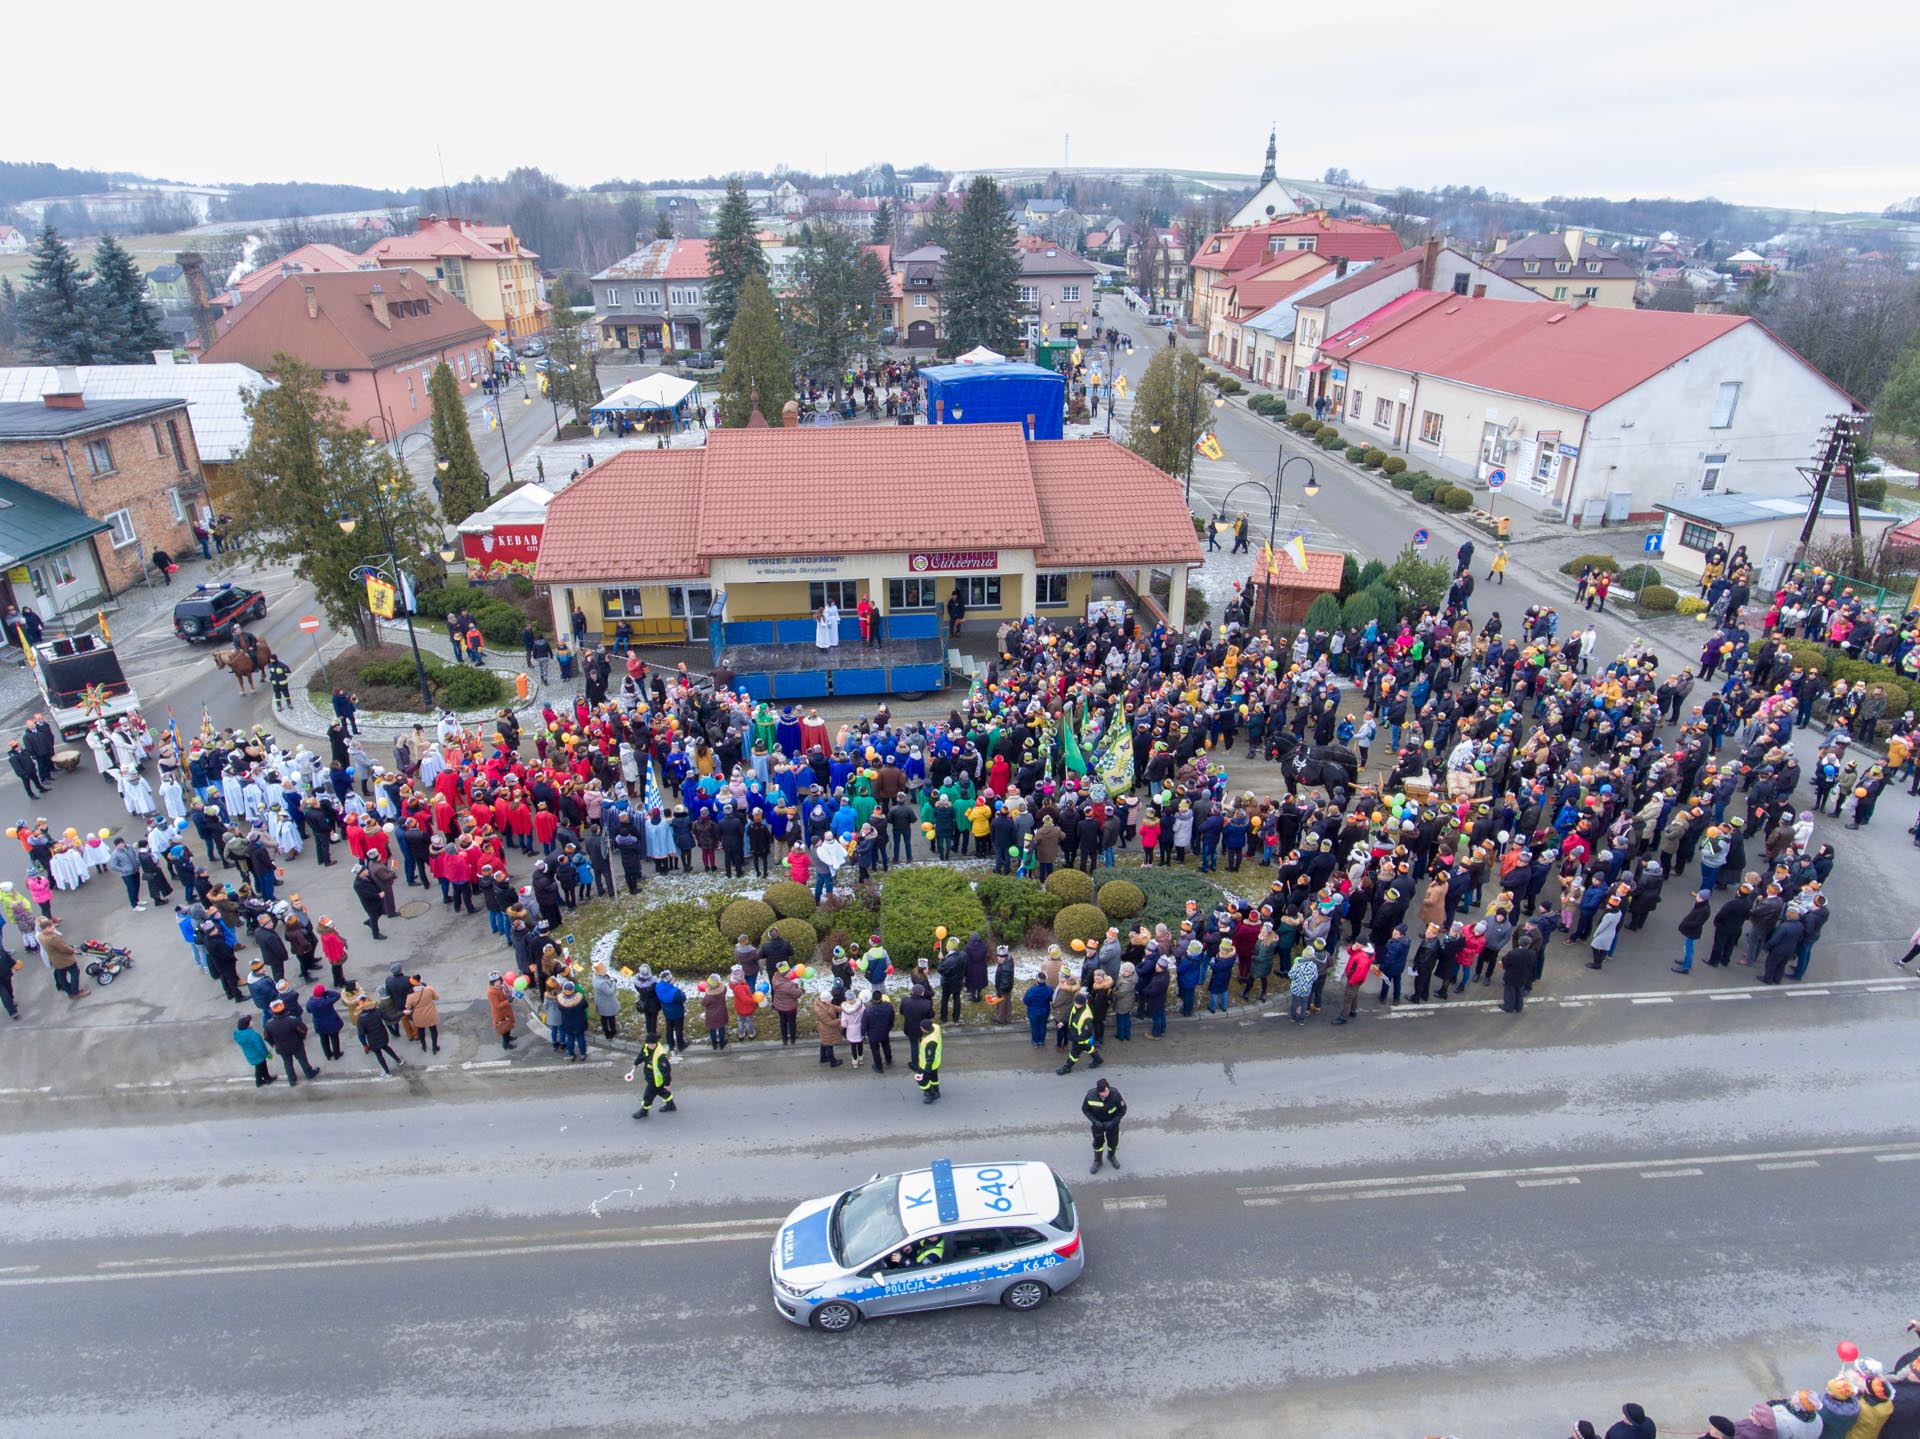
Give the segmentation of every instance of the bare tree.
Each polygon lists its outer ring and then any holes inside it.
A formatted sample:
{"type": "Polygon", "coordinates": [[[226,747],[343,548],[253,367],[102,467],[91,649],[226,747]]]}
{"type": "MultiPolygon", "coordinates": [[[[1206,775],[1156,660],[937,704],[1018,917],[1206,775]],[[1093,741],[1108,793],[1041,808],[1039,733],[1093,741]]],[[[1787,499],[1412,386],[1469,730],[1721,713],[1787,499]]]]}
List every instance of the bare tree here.
{"type": "Polygon", "coordinates": [[[1866,261],[1830,254],[1784,276],[1755,304],[1754,313],[1827,377],[1856,398],[1868,399],[1877,394],[1891,371],[1896,358],[1920,326],[1920,285],[1893,261],[1866,261]]]}

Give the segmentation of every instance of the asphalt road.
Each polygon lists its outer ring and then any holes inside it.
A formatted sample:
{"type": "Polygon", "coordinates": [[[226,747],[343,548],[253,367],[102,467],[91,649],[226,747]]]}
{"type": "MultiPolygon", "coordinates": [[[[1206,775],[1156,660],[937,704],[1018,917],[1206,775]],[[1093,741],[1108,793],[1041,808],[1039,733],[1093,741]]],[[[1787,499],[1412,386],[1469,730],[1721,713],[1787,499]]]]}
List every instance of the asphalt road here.
{"type": "Polygon", "coordinates": [[[1270,1059],[1256,1033],[1218,1060],[1107,1066],[1130,1103],[1121,1174],[1089,1179],[1077,1105],[1086,1077],[1057,1078],[1017,1059],[954,1071],[931,1123],[905,1075],[721,1079],[689,1066],[678,1114],[631,1122],[632,1091],[604,1070],[572,1092],[119,1127],[19,1136],[0,1193],[10,1363],[0,1384],[0,1435],[85,1431],[172,1435],[279,1422],[302,1434],[492,1435],[537,1424],[555,1432],[623,1435],[649,1415],[690,1431],[909,1433],[989,1420],[1083,1432],[1555,1435],[1635,1397],[1671,1432],[1823,1376],[1841,1334],[1888,1359],[1909,1304],[1904,1266],[1888,1260],[1920,1141],[1911,1113],[1913,996],[1737,1005],[1710,1042],[1674,1043],[1665,1012],[1545,1043],[1546,1028],[1509,1042],[1270,1059]],[[1075,1184],[1089,1246],[1089,1276],[1033,1317],[978,1310],[878,1321],[843,1339],[794,1330],[768,1304],[765,1245],[793,1202],[943,1153],[959,1159],[1042,1157],[1075,1184]]]}

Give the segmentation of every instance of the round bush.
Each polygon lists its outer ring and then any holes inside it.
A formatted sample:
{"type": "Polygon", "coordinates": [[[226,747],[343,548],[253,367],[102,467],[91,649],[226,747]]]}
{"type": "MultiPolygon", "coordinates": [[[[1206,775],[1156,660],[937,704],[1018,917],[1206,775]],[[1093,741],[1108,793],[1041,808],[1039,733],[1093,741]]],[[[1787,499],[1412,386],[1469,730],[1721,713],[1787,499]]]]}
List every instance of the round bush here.
{"type": "Polygon", "coordinates": [[[819,943],[819,937],[806,919],[798,918],[783,918],[776,920],[761,937],[764,941],[766,934],[777,933],[783,935],[792,946],[795,961],[804,962],[812,957],[819,943]]]}
{"type": "Polygon", "coordinates": [[[646,910],[627,923],[613,949],[618,965],[636,968],[643,963],[657,971],[670,967],[690,982],[711,972],[725,973],[731,962],[733,939],[723,940],[707,905],[692,901],[673,901],[646,910]]]}
{"type": "Polygon", "coordinates": [[[1407,461],[1399,456],[1388,456],[1383,462],[1382,467],[1387,474],[1397,476],[1405,472],[1408,468],[1407,461]]]}
{"type": "Polygon", "coordinates": [[[977,882],[976,890],[998,939],[1010,943],[1023,943],[1030,929],[1048,929],[1063,904],[1062,899],[1035,880],[1010,876],[986,875],[977,882]]]}
{"type": "Polygon", "coordinates": [[[1097,894],[1098,907],[1114,922],[1129,918],[1139,913],[1145,907],[1145,895],[1138,886],[1127,881],[1115,879],[1101,885],[1097,894]]]}
{"type": "Polygon", "coordinates": [[[1473,505],[1473,494],[1464,488],[1454,487],[1445,491],[1440,502],[1451,512],[1463,512],[1473,505]]]}
{"type": "Polygon", "coordinates": [[[1616,584],[1626,589],[1637,591],[1662,584],[1663,580],[1661,572],[1651,564],[1641,563],[1618,572],[1615,577],[1616,584]]]}
{"type": "Polygon", "coordinates": [[[1679,597],[1676,591],[1663,585],[1652,585],[1638,592],[1638,602],[1640,607],[1651,612],[1666,612],[1674,610],[1678,602],[1679,597]]]}
{"type": "Polygon", "coordinates": [[[808,919],[818,907],[808,887],[791,881],[778,881],[767,885],[762,895],[764,900],[779,918],[808,919]]]}
{"type": "Polygon", "coordinates": [[[1055,919],[1053,928],[1057,939],[1064,947],[1070,945],[1073,940],[1079,939],[1093,945],[1104,939],[1110,920],[1105,911],[1093,903],[1073,903],[1061,909],[1055,919]]]}
{"type": "Polygon", "coordinates": [[[1708,608],[1707,602],[1697,595],[1682,595],[1679,599],[1676,606],[1676,612],[1683,616],[1690,616],[1705,612],[1708,608]]]}
{"type": "Polygon", "coordinates": [[[435,677],[436,698],[444,707],[458,711],[471,710],[495,706],[503,702],[507,692],[505,684],[497,676],[486,670],[468,667],[442,669],[435,677]]]}
{"type": "Polygon", "coordinates": [[[1362,463],[1367,452],[1364,446],[1358,445],[1349,445],[1346,449],[1346,457],[1350,463],[1358,464],[1362,463]]]}
{"type": "Polygon", "coordinates": [[[1296,432],[1303,432],[1309,424],[1313,423],[1311,412],[1307,410],[1300,410],[1287,416],[1285,423],[1296,432]]]}
{"type": "Polygon", "coordinates": [[[1368,468],[1377,469],[1383,467],[1388,458],[1385,452],[1377,448],[1366,448],[1363,453],[1361,463],[1368,468]]]}
{"type": "Polygon", "coordinates": [[[1584,567],[1616,573],[1620,567],[1618,560],[1611,554],[1593,553],[1578,556],[1564,563],[1559,567],[1561,573],[1571,576],[1578,576],[1584,567]]]}
{"type": "Polygon", "coordinates": [[[719,911],[717,919],[719,933],[724,940],[731,944],[744,934],[753,943],[773,924],[777,916],[772,907],[760,900],[742,898],[729,902],[719,911]]]}
{"type": "Polygon", "coordinates": [[[1331,427],[1319,439],[1324,449],[1333,450],[1341,447],[1344,443],[1343,437],[1331,427]]]}
{"type": "Polygon", "coordinates": [[[1862,504],[1877,507],[1883,503],[1887,496],[1888,480],[1882,475],[1863,475],[1856,479],[1855,486],[1857,497],[1862,504]]]}
{"type": "Polygon", "coordinates": [[[1045,887],[1063,901],[1066,906],[1093,904],[1095,897],[1095,887],[1091,878],[1080,871],[1073,869],[1055,869],[1045,882],[1045,887]]]}

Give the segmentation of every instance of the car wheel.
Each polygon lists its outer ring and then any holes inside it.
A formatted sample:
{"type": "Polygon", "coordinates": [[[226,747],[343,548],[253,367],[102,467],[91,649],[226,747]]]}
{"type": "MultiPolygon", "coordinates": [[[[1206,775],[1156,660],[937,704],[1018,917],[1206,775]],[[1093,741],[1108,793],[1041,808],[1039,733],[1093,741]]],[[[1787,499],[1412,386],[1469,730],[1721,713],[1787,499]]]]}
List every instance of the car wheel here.
{"type": "Polygon", "coordinates": [[[1037,1280],[1029,1279],[1015,1283],[1003,1293],[1001,1301],[1008,1308],[1022,1312],[1032,1311],[1045,1303],[1052,1292],[1046,1284],[1037,1280]]]}
{"type": "Polygon", "coordinates": [[[825,1332],[838,1333],[849,1331],[857,1325],[861,1318],[859,1310],[852,1304],[838,1300],[826,1302],[817,1307],[811,1319],[812,1326],[825,1332]]]}

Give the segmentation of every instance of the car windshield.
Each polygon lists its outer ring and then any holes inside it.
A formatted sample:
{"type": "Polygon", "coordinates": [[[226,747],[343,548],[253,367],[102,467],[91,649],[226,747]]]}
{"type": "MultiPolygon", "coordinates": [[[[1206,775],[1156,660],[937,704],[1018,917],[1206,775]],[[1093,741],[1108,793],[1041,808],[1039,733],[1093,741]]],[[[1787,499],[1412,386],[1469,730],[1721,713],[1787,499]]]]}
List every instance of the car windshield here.
{"type": "Polygon", "coordinates": [[[855,1262],[852,1255],[864,1259],[900,1244],[907,1236],[898,1211],[898,1176],[875,1181],[850,1191],[837,1202],[831,1226],[831,1238],[836,1259],[843,1267],[855,1262]]]}

